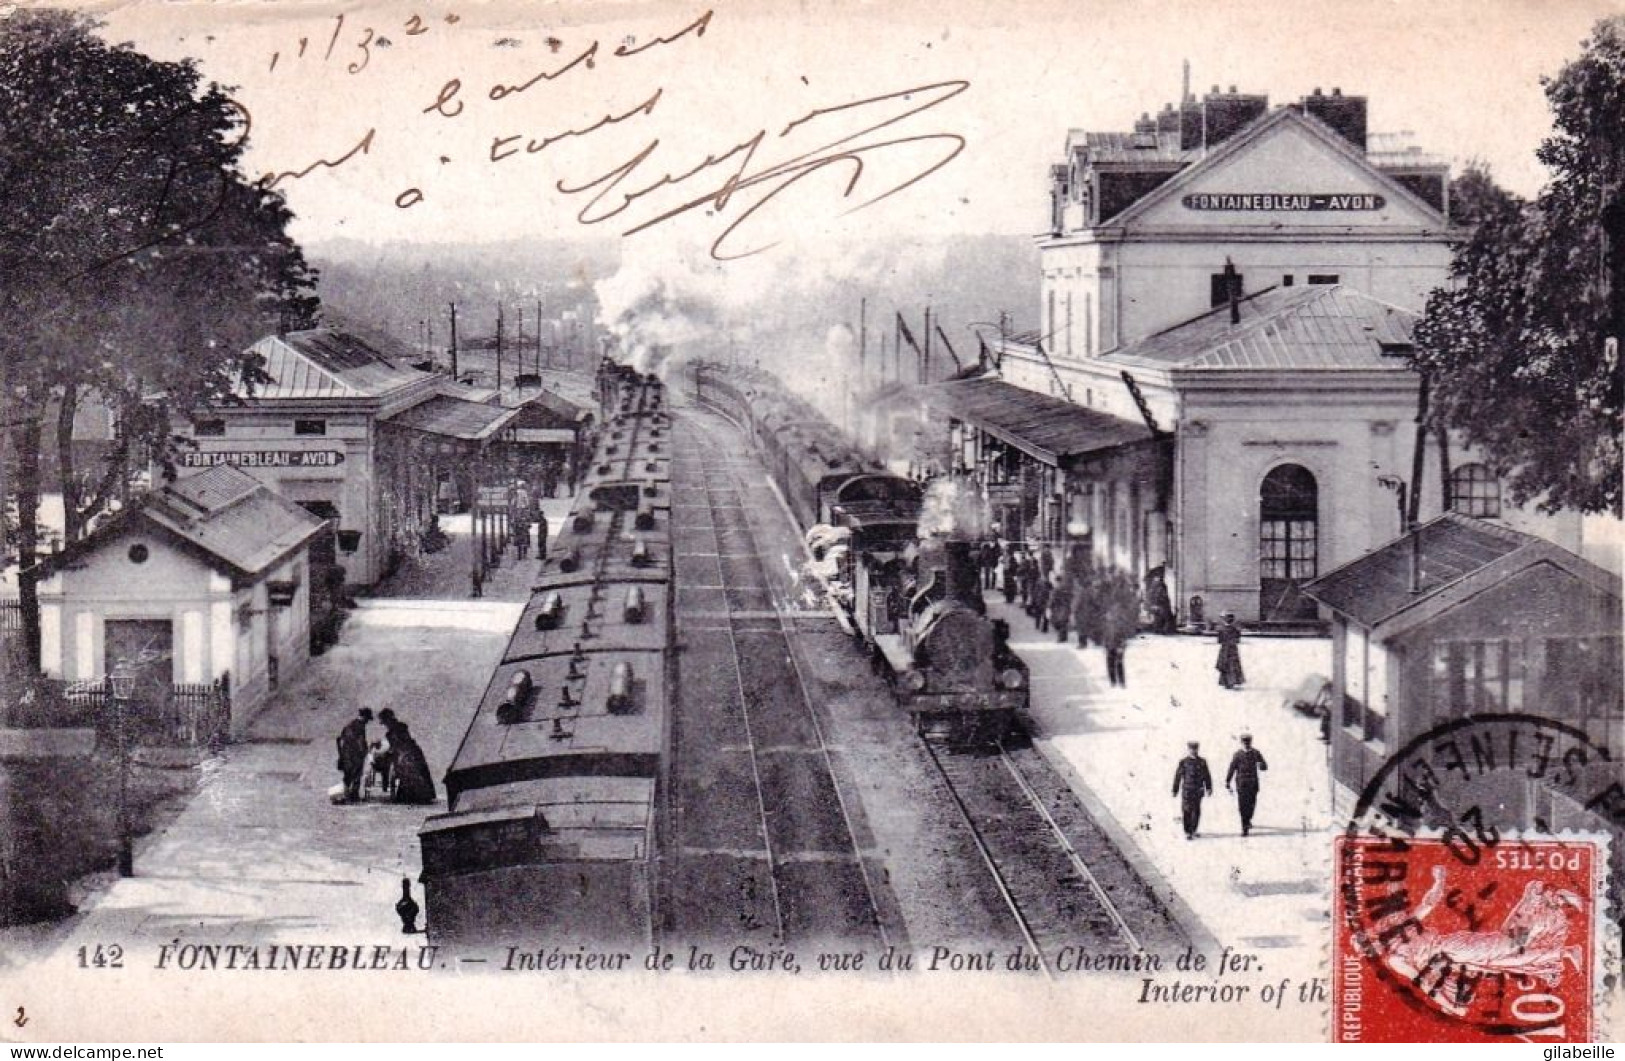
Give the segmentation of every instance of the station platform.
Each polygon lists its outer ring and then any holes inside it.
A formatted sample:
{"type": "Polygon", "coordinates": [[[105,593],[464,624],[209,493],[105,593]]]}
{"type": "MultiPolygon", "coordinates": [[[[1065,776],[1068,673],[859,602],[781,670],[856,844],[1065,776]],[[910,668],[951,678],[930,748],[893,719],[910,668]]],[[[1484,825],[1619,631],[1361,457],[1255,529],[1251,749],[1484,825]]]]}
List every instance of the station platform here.
{"type": "Polygon", "coordinates": [[[1008,606],[999,592],[987,593],[989,615],[1010,622],[1013,646],[1031,666],[1035,744],[1060,770],[1114,838],[1199,941],[1255,952],[1263,962],[1300,975],[1315,975],[1329,947],[1331,846],[1337,827],[1332,810],[1327,745],[1320,740],[1319,722],[1283,704],[1310,673],[1331,674],[1330,639],[1244,637],[1241,651],[1247,683],[1236,691],[1219,687],[1215,665],[1218,649],[1214,637],[1140,635],[1130,642],[1125,655],[1126,688],[1108,684],[1103,649],[1058,642],[1054,633],[1040,633],[1018,604],[1008,606]],[[1213,778],[1214,794],[1205,801],[1198,838],[1186,840],[1180,817],[1180,800],[1171,794],[1174,771],[1190,740],[1198,741],[1213,778]],[[1225,771],[1244,731],[1267,760],[1251,835],[1243,839],[1235,796],[1224,791],[1225,771]]]}

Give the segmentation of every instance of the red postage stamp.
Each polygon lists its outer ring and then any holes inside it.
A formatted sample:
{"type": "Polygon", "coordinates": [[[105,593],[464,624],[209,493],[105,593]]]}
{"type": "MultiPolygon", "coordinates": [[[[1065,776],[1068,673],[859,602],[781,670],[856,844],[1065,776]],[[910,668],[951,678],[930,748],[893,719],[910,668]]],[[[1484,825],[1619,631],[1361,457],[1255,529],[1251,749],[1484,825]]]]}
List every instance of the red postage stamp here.
{"type": "Polygon", "coordinates": [[[1503,836],[1493,845],[1467,850],[1448,839],[1345,835],[1338,839],[1333,954],[1333,1039],[1340,1042],[1586,1042],[1593,1038],[1598,914],[1604,869],[1600,844],[1583,838],[1523,840],[1503,836]]]}

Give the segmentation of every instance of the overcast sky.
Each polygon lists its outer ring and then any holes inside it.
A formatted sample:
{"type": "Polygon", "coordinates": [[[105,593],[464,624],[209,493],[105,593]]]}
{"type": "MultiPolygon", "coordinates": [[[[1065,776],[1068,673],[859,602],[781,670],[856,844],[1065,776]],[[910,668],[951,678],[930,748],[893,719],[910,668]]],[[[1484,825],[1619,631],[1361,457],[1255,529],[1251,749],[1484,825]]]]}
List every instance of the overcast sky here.
{"type": "Polygon", "coordinates": [[[1622,7],[1593,0],[1286,3],[997,2],[757,3],[720,5],[699,33],[704,3],[365,4],[261,3],[204,4],[179,1],[102,7],[109,34],[163,58],[196,57],[209,77],[235,87],[253,117],[251,164],[258,171],[295,171],[354,152],[348,162],[281,182],[299,219],[299,237],[432,241],[588,234],[615,235],[717,191],[744,156],[669,187],[625,198],[765,133],[744,174],[760,177],[790,159],[834,157],[841,138],[857,158],[744,184],[714,217],[704,203],[630,237],[652,253],[673,240],[708,246],[747,210],[762,204],[717,250],[727,256],[793,236],[804,249],[838,233],[905,237],[916,231],[1029,233],[1045,225],[1048,165],[1058,160],[1067,128],[1127,129],[1138,114],[1177,99],[1184,59],[1199,95],[1215,84],[1265,93],[1278,105],[1320,87],[1369,96],[1371,129],[1413,131],[1423,148],[1456,160],[1485,158],[1505,185],[1530,194],[1543,179],[1532,153],[1550,124],[1539,81],[1574,56],[1594,19],[1622,7]],[[921,179],[864,211],[843,217],[843,208],[916,178],[921,179]],[[911,90],[911,95],[811,116],[819,110],[911,90]],[[431,107],[453,78],[462,84],[437,112],[431,107]],[[610,116],[624,119],[569,137],[610,116]]]}

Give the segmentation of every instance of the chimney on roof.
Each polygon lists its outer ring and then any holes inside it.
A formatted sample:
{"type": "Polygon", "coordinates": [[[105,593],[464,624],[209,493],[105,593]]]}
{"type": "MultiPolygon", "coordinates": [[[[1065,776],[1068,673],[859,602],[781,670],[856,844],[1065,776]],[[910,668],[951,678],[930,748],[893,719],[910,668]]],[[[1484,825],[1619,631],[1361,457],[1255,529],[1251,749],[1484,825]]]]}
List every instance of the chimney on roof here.
{"type": "Polygon", "coordinates": [[[1136,121],[1132,138],[1132,145],[1138,149],[1155,148],[1156,144],[1157,121],[1151,118],[1148,113],[1142,113],[1141,117],[1136,121]]]}
{"type": "Polygon", "coordinates": [[[1156,119],[1156,129],[1158,133],[1178,133],[1180,126],[1180,114],[1172,103],[1166,104],[1156,119]]]}
{"type": "Polygon", "coordinates": [[[1220,93],[1216,85],[1213,92],[1202,101],[1203,144],[1208,147],[1217,146],[1268,111],[1268,95],[1239,94],[1233,85],[1228,93],[1220,93]]]}
{"type": "Polygon", "coordinates": [[[1367,98],[1363,96],[1345,96],[1339,87],[1334,87],[1330,95],[1323,95],[1318,86],[1312,95],[1303,98],[1299,105],[1300,111],[1325,123],[1351,144],[1363,152],[1367,150],[1367,98]]]}

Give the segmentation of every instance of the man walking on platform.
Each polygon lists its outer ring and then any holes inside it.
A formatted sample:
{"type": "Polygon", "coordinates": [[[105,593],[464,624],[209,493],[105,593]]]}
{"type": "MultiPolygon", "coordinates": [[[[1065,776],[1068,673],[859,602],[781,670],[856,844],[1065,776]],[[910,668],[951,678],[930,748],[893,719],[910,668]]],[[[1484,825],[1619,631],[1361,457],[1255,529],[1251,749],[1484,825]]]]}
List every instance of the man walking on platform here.
{"type": "Polygon", "coordinates": [[[1031,595],[1031,611],[1036,622],[1037,632],[1046,633],[1049,629],[1049,605],[1053,590],[1048,576],[1040,571],[1034,579],[1031,595]]]}
{"type": "Polygon", "coordinates": [[[1177,764],[1173,784],[1173,794],[1181,798],[1182,821],[1187,840],[1193,839],[1197,835],[1200,821],[1202,800],[1212,793],[1211,775],[1207,763],[1199,754],[1199,743],[1193,741],[1188,743],[1188,755],[1177,764]]]}
{"type": "Polygon", "coordinates": [[[537,537],[536,550],[538,561],[545,563],[547,559],[549,530],[548,521],[544,511],[538,508],[536,533],[537,537]]]}
{"type": "Polygon", "coordinates": [[[1267,769],[1267,765],[1261,753],[1252,747],[1252,736],[1244,732],[1240,737],[1242,748],[1233,755],[1226,777],[1226,789],[1231,792],[1233,783],[1238,802],[1243,838],[1249,835],[1260,783],[1259,773],[1267,769]]]}

